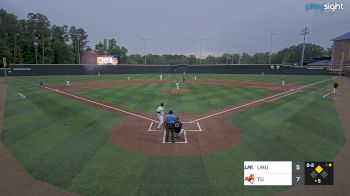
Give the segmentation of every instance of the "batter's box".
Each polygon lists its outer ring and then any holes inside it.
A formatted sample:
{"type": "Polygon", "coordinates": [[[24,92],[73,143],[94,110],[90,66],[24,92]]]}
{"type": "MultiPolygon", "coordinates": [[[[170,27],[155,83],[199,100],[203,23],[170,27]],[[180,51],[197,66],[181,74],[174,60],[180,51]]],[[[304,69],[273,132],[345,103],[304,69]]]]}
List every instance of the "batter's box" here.
{"type": "MultiPolygon", "coordinates": [[[[175,143],[188,143],[188,140],[186,132],[192,131],[193,132],[201,132],[202,130],[200,125],[199,122],[182,122],[184,131],[180,137],[181,138],[175,138],[175,143]]],[[[172,143],[171,141],[169,142],[165,142],[165,136],[166,134],[165,129],[163,126],[159,129],[157,128],[158,126],[158,122],[151,122],[151,123],[148,129],[149,132],[157,132],[164,131],[162,143],[172,143]]],[[[170,139],[171,135],[169,135],[169,140],[170,139]]]]}

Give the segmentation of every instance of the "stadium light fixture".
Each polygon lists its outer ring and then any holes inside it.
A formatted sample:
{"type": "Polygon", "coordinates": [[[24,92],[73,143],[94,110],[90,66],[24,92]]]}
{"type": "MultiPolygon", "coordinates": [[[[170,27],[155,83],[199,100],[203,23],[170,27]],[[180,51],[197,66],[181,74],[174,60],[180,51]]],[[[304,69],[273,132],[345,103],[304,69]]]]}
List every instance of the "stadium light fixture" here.
{"type": "Polygon", "coordinates": [[[35,58],[36,64],[38,64],[38,60],[37,55],[38,57],[37,53],[38,43],[36,41],[34,42],[33,43],[35,50],[35,58]]]}
{"type": "Polygon", "coordinates": [[[275,34],[276,33],[271,33],[269,34],[270,36],[270,42],[269,57],[269,64],[271,64],[272,50],[272,45],[273,37],[275,34]]]}
{"type": "Polygon", "coordinates": [[[301,32],[301,35],[303,35],[303,43],[302,54],[301,59],[300,66],[303,66],[304,59],[305,47],[306,47],[305,45],[306,39],[306,35],[310,34],[309,27],[304,27],[301,32]]]}
{"type": "Polygon", "coordinates": [[[77,45],[78,59],[78,64],[82,63],[81,62],[80,46],[80,38],[78,33],[75,34],[77,41],[77,45]]]}
{"type": "Polygon", "coordinates": [[[141,40],[143,41],[144,53],[144,64],[146,65],[147,64],[147,60],[146,55],[147,57],[146,52],[146,42],[150,40],[146,38],[142,38],[141,40]]]}
{"type": "Polygon", "coordinates": [[[199,40],[200,48],[200,56],[199,57],[200,63],[201,65],[202,51],[202,41],[206,40],[202,38],[197,39],[199,40]]]}

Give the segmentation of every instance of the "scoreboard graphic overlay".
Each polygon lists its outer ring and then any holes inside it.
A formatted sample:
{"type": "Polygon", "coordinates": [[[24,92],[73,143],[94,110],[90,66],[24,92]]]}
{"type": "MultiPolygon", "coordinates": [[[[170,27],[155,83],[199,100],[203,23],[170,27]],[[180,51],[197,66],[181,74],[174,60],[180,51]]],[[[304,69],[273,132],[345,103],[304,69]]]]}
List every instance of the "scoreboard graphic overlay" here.
{"type": "Polygon", "coordinates": [[[287,186],[310,185],[333,185],[334,181],[334,162],[316,161],[301,162],[283,161],[244,161],[244,174],[243,178],[244,182],[244,186],[287,186]]]}

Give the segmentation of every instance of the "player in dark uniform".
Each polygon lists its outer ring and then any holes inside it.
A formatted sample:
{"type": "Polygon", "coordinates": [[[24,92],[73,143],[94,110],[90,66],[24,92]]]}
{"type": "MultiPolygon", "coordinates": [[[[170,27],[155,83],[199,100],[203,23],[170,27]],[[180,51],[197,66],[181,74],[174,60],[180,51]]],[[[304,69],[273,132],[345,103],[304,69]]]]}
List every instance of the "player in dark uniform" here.
{"type": "Polygon", "coordinates": [[[42,87],[44,87],[44,83],[42,78],[40,78],[39,82],[39,86],[42,87]]]}
{"type": "Polygon", "coordinates": [[[182,133],[184,132],[184,131],[182,127],[182,123],[180,121],[178,117],[176,117],[176,120],[174,125],[175,129],[175,138],[180,138],[182,133]]]}
{"type": "Polygon", "coordinates": [[[339,85],[339,83],[335,82],[333,85],[333,94],[336,94],[337,93],[337,89],[339,85]]]}

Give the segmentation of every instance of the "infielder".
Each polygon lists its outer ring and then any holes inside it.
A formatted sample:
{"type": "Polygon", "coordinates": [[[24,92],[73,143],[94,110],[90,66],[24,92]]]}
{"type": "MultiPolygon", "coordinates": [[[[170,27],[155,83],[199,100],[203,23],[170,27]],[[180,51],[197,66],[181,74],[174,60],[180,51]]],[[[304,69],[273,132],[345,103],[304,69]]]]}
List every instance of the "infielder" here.
{"type": "Polygon", "coordinates": [[[66,79],[66,86],[70,86],[70,81],[68,77],[66,79]]]}
{"type": "Polygon", "coordinates": [[[285,86],[285,79],[283,77],[282,82],[282,86],[285,86]]]}
{"type": "Polygon", "coordinates": [[[176,89],[179,90],[179,87],[180,83],[178,79],[176,82],[176,89]]]}
{"type": "Polygon", "coordinates": [[[157,111],[158,119],[159,119],[159,123],[157,128],[158,128],[159,130],[164,122],[164,107],[163,109],[164,104],[162,103],[161,102],[159,107],[158,107],[156,111],[157,111]]]}

